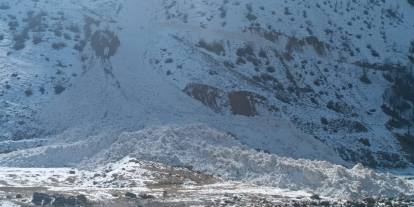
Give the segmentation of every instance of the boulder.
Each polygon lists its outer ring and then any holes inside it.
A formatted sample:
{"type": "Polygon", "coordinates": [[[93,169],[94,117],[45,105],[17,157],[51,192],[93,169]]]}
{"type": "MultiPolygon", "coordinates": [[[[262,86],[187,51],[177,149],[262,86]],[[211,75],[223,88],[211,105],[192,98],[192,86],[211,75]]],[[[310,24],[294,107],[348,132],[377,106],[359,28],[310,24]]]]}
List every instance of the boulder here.
{"type": "Polygon", "coordinates": [[[133,193],[129,192],[126,192],[125,195],[125,197],[135,199],[137,198],[137,195],[133,193]]]}
{"type": "Polygon", "coordinates": [[[49,195],[48,194],[35,192],[34,194],[33,192],[32,203],[35,205],[41,206],[43,205],[47,205],[51,203],[52,199],[53,198],[49,195]]]}

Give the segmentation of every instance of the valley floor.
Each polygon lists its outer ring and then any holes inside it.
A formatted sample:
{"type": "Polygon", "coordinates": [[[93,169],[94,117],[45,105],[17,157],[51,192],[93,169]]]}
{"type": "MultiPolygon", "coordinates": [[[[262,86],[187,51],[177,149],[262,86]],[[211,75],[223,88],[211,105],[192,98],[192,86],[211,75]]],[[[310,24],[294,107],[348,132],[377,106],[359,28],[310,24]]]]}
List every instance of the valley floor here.
{"type": "MultiPolygon", "coordinates": [[[[91,170],[64,168],[0,168],[0,207],[58,206],[84,206],[115,207],[120,206],[125,207],[136,206],[275,206],[414,206],[414,199],[407,197],[393,199],[367,198],[352,201],[323,197],[303,191],[291,191],[270,187],[266,187],[240,182],[227,181],[220,178],[207,175],[185,168],[172,167],[157,163],[141,161],[134,159],[125,159],[120,162],[91,170]]],[[[403,179],[414,182],[413,177],[404,172],[403,179]]]]}

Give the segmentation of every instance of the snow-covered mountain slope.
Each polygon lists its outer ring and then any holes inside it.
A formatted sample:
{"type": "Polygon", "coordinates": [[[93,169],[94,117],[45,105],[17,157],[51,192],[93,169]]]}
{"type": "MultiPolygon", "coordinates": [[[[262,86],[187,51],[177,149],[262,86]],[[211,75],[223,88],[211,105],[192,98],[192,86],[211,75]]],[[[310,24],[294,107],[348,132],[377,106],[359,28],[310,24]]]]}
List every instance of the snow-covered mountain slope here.
{"type": "Polygon", "coordinates": [[[198,170],[226,178],[298,190],[304,189],[325,195],[341,197],[410,194],[410,185],[389,175],[377,174],[359,166],[349,170],[334,164],[339,164],[349,167],[357,163],[372,167],[403,167],[412,164],[414,153],[413,136],[409,128],[413,125],[414,85],[412,71],[414,59],[414,6],[408,1],[370,0],[323,1],[215,0],[211,1],[193,0],[116,0],[0,1],[0,165],[22,167],[81,167],[102,166],[128,156],[169,165],[190,166],[198,170]],[[292,173],[299,177],[288,177],[292,173]],[[344,189],[333,189],[339,185],[344,189]]]}
{"type": "MultiPolygon", "coordinates": [[[[59,72],[67,85],[51,85],[51,91],[43,95],[33,89],[32,94],[27,95],[23,93],[19,97],[17,92],[8,92],[4,95],[5,100],[26,103],[26,99],[36,102],[30,105],[29,109],[37,109],[36,114],[20,121],[22,127],[16,129],[12,127],[5,127],[12,140],[20,140],[18,135],[22,134],[23,138],[39,137],[61,133],[66,130],[71,131],[66,133],[70,139],[82,139],[86,136],[96,133],[107,133],[119,131],[142,129],[148,126],[169,124],[206,123],[221,130],[234,134],[244,143],[253,148],[262,149],[266,146],[277,146],[266,150],[279,154],[297,158],[308,158],[328,160],[337,163],[343,163],[330,147],[297,129],[294,125],[281,114],[272,114],[254,117],[236,116],[214,112],[186,94],[176,85],[152,66],[148,55],[154,51],[153,46],[159,42],[165,34],[162,29],[157,29],[154,25],[161,25],[166,23],[163,10],[159,10],[165,2],[160,1],[148,2],[139,2],[128,1],[118,2],[120,8],[119,13],[112,15],[104,9],[111,9],[115,6],[104,1],[92,6],[99,6],[107,16],[102,17],[94,15],[87,7],[89,2],[85,2],[86,6],[78,3],[75,8],[82,7],[77,10],[82,16],[90,15],[94,17],[82,17],[85,25],[80,24],[77,28],[83,28],[78,41],[74,38],[67,41],[62,40],[67,46],[55,52],[62,55],[56,55],[57,59],[51,62],[60,62],[67,67],[59,72]],[[81,65],[82,71],[78,73],[71,71],[77,65],[81,65]],[[80,52],[75,50],[84,41],[84,50],[80,52]],[[78,62],[72,64],[71,58],[81,58],[78,62]],[[38,127],[28,128],[34,121],[38,127]],[[72,81],[65,78],[68,72],[72,81]],[[142,12],[136,12],[136,8],[142,8],[142,12]],[[60,57],[65,57],[65,60],[59,60],[60,57]],[[78,132],[75,136],[72,131],[78,132]]],[[[10,56],[22,53],[32,57],[33,51],[24,48],[13,52],[10,56]]],[[[43,7],[61,7],[53,4],[44,3],[43,7]]],[[[29,84],[31,88],[36,88],[29,77],[29,84]]],[[[47,42],[38,44],[46,44],[39,48],[50,47],[47,42]]],[[[7,119],[5,123],[17,121],[16,119],[7,119]]],[[[44,61],[32,61],[42,66],[44,61]]],[[[64,25],[61,33],[67,33],[64,25]]],[[[62,3],[62,9],[69,6],[62,3]]],[[[16,8],[25,9],[30,8],[23,6],[16,8]]],[[[69,17],[64,17],[65,21],[69,21],[69,17]]],[[[73,22],[68,22],[74,27],[73,22]]],[[[31,44],[29,40],[25,44],[31,44]]],[[[56,80],[55,76],[50,79],[56,80]]],[[[48,35],[47,30],[44,35],[48,35]]]]}
{"type": "Polygon", "coordinates": [[[273,1],[240,2],[236,1],[154,1],[150,2],[110,1],[74,1],[66,0],[61,3],[21,1],[15,4],[5,1],[1,3],[2,15],[1,38],[2,68],[1,79],[2,89],[1,128],[3,140],[22,140],[58,133],[69,128],[77,127],[90,134],[94,131],[136,129],[161,124],[202,122],[224,131],[229,131],[250,147],[282,155],[300,158],[328,159],[333,153],[347,161],[358,162],[371,166],[403,166],[410,162],[412,155],[412,136],[406,133],[412,123],[412,79],[408,73],[411,35],[413,31],[413,7],[407,1],[343,1],[339,2],[273,1]]]}
{"type": "MultiPolygon", "coordinates": [[[[279,114],[300,130],[334,148],[345,160],[359,162],[372,166],[401,166],[408,161],[402,157],[401,148],[407,153],[412,153],[412,135],[406,136],[407,130],[412,125],[413,99],[412,88],[412,76],[409,75],[413,62],[409,60],[413,29],[413,8],[405,1],[333,1],[329,2],[311,1],[257,1],[253,2],[221,1],[206,2],[194,1],[166,1],[167,23],[162,24],[163,32],[157,48],[150,56],[152,65],[167,75],[184,91],[219,113],[252,116],[279,114]],[[175,45],[168,48],[164,45],[175,45]]],[[[274,147],[269,144],[257,147],[274,153],[274,147]]]]}

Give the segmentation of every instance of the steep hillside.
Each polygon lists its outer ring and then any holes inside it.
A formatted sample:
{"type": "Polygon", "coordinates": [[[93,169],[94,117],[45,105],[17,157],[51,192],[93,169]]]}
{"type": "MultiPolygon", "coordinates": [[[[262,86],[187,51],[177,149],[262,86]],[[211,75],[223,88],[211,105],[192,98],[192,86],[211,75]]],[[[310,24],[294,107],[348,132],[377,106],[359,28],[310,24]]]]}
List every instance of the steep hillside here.
{"type": "Polygon", "coordinates": [[[84,168],[101,167],[128,157],[173,166],[189,168],[226,179],[297,190],[306,189],[326,196],[350,198],[377,195],[394,197],[400,194],[410,194],[410,185],[389,175],[378,174],[357,164],[375,168],[391,168],[412,166],[414,159],[414,76],[414,8],[412,0],[345,0],[341,1],[305,0],[215,0],[211,1],[195,0],[107,0],[15,1],[0,0],[0,166],[15,167],[77,167],[84,168]],[[344,186],[343,179],[353,183],[344,186]],[[343,189],[332,189],[337,185],[342,185],[343,189]],[[298,177],[289,177],[292,172],[298,177]]]}
{"type": "Polygon", "coordinates": [[[282,148],[290,148],[292,143],[307,142],[327,146],[346,161],[359,162],[371,166],[404,166],[412,160],[412,136],[409,130],[413,120],[412,77],[411,73],[413,50],[411,34],[413,30],[413,6],[404,1],[343,1],[339,2],[307,1],[261,1],[249,2],[227,1],[155,1],[151,3],[114,1],[83,2],[77,3],[67,0],[61,3],[37,2],[1,3],[2,19],[1,33],[2,77],[1,139],[19,141],[61,132],[69,128],[89,125],[96,130],[140,129],[148,125],[176,122],[201,122],[232,133],[248,146],[268,152],[295,157],[313,157],[318,152],[300,153],[311,148],[298,143],[294,145],[302,149],[293,152],[282,148]],[[39,125],[39,121],[46,123],[46,127],[39,125]]]}
{"type": "MultiPolygon", "coordinates": [[[[223,114],[232,114],[251,117],[273,114],[282,116],[303,132],[329,145],[346,161],[360,162],[370,166],[403,166],[412,159],[410,154],[404,158],[400,152],[412,153],[412,138],[408,129],[413,125],[412,64],[412,57],[413,7],[404,1],[310,1],[262,1],[248,2],[226,1],[201,2],[196,1],[165,1],[166,22],[160,27],[165,29],[157,47],[150,56],[150,61],[154,67],[171,78],[184,92],[203,103],[214,111],[223,114]]],[[[275,153],[274,146],[264,145],[256,147],[275,153]]]]}

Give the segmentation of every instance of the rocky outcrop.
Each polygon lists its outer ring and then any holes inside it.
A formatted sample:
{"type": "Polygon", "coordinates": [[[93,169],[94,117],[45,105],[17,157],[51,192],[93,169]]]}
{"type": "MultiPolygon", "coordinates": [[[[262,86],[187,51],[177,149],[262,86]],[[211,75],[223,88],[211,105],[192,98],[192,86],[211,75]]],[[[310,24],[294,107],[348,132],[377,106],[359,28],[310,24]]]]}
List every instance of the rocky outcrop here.
{"type": "Polygon", "coordinates": [[[120,45],[120,41],[116,34],[114,32],[107,30],[103,30],[105,31],[97,31],[92,35],[91,40],[91,45],[97,57],[99,57],[103,59],[107,59],[116,54],[117,50],[118,49],[120,45]]]}
{"type": "Polygon", "coordinates": [[[234,91],[236,92],[232,92],[228,95],[232,113],[236,115],[249,116],[254,116],[258,115],[257,106],[259,104],[263,103],[267,99],[255,93],[244,91],[234,91]]]}
{"type": "Polygon", "coordinates": [[[205,105],[209,107],[211,109],[216,112],[223,112],[223,108],[227,105],[227,101],[225,100],[226,94],[225,92],[217,88],[208,85],[191,83],[184,90],[184,92],[188,95],[201,102],[205,105]]]}
{"type": "Polygon", "coordinates": [[[399,142],[400,142],[401,148],[404,152],[409,160],[414,163],[414,135],[407,134],[403,135],[401,135],[397,134],[396,136],[399,142]]]}
{"type": "Polygon", "coordinates": [[[83,195],[71,196],[67,196],[60,194],[48,195],[50,194],[44,193],[34,192],[33,195],[32,199],[32,203],[37,206],[43,206],[64,207],[84,207],[89,206],[87,198],[83,195]]]}
{"type": "Polygon", "coordinates": [[[184,91],[186,94],[199,101],[214,111],[218,113],[224,113],[228,112],[234,115],[238,115],[250,117],[260,115],[260,111],[262,110],[270,112],[278,112],[278,107],[270,105],[268,101],[265,97],[253,92],[247,91],[236,91],[226,92],[218,88],[213,87],[208,85],[192,83],[185,87],[184,91]]]}
{"type": "Polygon", "coordinates": [[[48,194],[35,192],[33,195],[32,202],[34,204],[40,206],[47,205],[51,203],[52,199],[53,198],[49,195],[48,194]]]}

